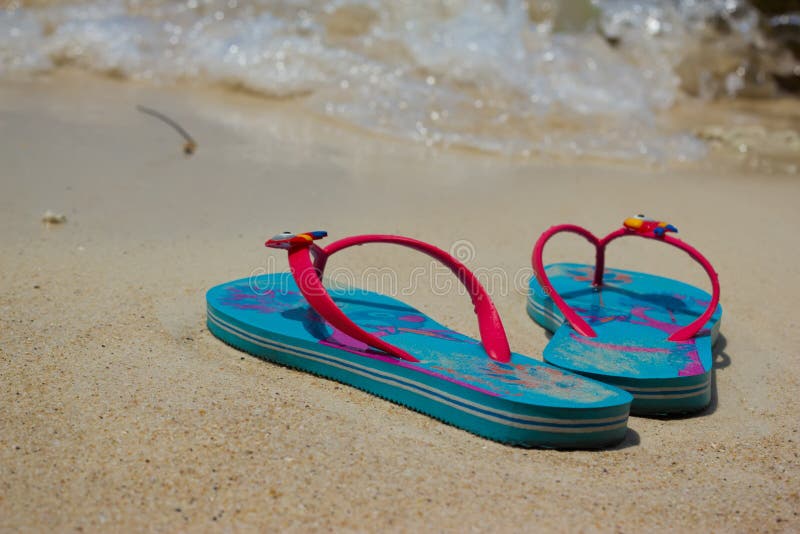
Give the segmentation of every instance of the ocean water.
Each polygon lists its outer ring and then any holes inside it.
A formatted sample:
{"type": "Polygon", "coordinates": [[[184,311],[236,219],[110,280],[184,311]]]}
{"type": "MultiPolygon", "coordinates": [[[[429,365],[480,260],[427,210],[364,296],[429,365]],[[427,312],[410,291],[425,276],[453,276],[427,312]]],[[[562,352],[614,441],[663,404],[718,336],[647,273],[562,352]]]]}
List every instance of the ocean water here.
{"type": "Polygon", "coordinates": [[[432,145],[468,147],[484,151],[518,155],[586,156],[655,161],[691,160],[702,157],[706,149],[701,139],[667,126],[662,116],[681,99],[760,94],[773,92],[772,75],[800,71],[790,54],[763,34],[760,14],[743,0],[541,0],[124,0],[55,2],[39,1],[9,1],[0,12],[0,79],[51,71],[66,65],[124,78],[169,84],[181,80],[240,88],[269,97],[299,97],[314,111],[375,132],[432,145]]]}

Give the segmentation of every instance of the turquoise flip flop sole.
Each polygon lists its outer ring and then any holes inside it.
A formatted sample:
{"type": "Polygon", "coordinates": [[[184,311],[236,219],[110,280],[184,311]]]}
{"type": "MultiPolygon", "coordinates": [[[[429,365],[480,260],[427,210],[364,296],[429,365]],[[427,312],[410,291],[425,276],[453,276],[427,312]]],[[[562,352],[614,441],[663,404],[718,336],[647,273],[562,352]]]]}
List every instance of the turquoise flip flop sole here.
{"type": "Polygon", "coordinates": [[[605,269],[603,289],[598,290],[592,286],[594,266],[559,262],[545,268],[555,291],[590,324],[597,334],[596,339],[582,336],[566,323],[562,313],[534,278],[530,282],[526,311],[536,322],[554,334],[544,353],[544,360],[551,364],[624,389],[634,396],[630,413],[641,415],[661,415],[696,412],[707,407],[711,399],[712,346],[718,338],[722,312],[720,305],[702,331],[694,338],[685,342],[670,342],[668,336],[703,313],[711,298],[709,294],[699,288],[671,279],[632,271],[605,269]]]}
{"type": "Polygon", "coordinates": [[[413,354],[420,362],[409,362],[379,353],[331,328],[309,307],[290,274],[284,273],[239,280],[213,287],[207,294],[207,325],[212,334],[231,346],[263,359],[344,383],[405,406],[489,439],[524,447],[597,448],[613,445],[625,438],[631,396],[620,389],[570,373],[519,354],[513,354],[509,365],[489,360],[478,341],[440,325],[419,311],[395,299],[361,289],[329,290],[336,304],[362,328],[413,354]]]}

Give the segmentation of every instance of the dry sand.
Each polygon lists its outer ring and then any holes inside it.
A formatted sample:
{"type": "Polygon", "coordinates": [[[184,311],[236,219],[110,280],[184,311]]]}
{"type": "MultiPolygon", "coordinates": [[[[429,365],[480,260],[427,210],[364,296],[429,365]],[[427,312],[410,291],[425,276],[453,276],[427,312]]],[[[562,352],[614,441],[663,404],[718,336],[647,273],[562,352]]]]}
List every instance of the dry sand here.
{"type": "MultiPolygon", "coordinates": [[[[516,161],[460,151],[440,151],[365,135],[308,115],[293,102],[272,102],[233,93],[154,88],[72,75],[51,80],[0,84],[0,531],[395,530],[644,530],[798,531],[800,503],[798,321],[800,182],[796,176],[745,171],[716,156],[701,164],[659,167],[592,162],[516,161]],[[260,361],[221,343],[206,331],[204,293],[210,286],[263,269],[286,269],[285,255],[263,249],[263,239],[281,230],[327,229],[333,238],[364,232],[403,233],[446,247],[467,239],[468,265],[516,273],[528,267],[534,238],[552,223],[575,222],[604,233],[636,211],[666,218],[714,262],[722,280],[725,315],[715,364],[713,405],[699,416],[666,420],[631,417],[629,436],[619,447],[601,452],[525,450],[491,442],[345,386],[260,361]],[[197,154],[184,158],[175,131],[134,110],[137,103],[170,112],[199,140],[197,154]],[[47,209],[67,216],[66,223],[45,225],[40,218],[47,209]]],[[[682,255],[647,241],[615,243],[609,265],[645,269],[706,285],[700,270],[682,255]]],[[[525,314],[523,294],[508,287],[491,288],[516,351],[539,356],[548,338],[525,314]]],[[[436,295],[425,281],[407,300],[448,325],[474,336],[478,330],[466,296],[436,295]]],[[[412,252],[381,246],[361,248],[335,260],[342,267],[392,266],[402,282],[422,260],[412,252]]],[[[549,250],[549,260],[590,259],[589,249],[568,236],[549,250]]]]}

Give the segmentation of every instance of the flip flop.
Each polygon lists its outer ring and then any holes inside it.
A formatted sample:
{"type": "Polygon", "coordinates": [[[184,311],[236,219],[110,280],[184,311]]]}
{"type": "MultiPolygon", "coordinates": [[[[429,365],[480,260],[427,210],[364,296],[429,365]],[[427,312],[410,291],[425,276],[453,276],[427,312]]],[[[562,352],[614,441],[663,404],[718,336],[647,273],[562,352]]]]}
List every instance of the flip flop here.
{"type": "Polygon", "coordinates": [[[555,333],[544,352],[544,360],[554,365],[625,389],[635,397],[630,411],[635,414],[659,414],[686,413],[704,409],[710,402],[711,389],[712,347],[718,338],[722,309],[718,304],[720,291],[717,274],[707,259],[691,246],[669,234],[678,231],[674,226],[640,215],[626,220],[623,227],[600,239],[582,227],[567,224],[552,227],[540,236],[534,248],[532,261],[535,275],[531,280],[527,308],[529,314],[538,324],[555,333]],[[624,236],[638,236],[669,244],[684,251],[702,266],[711,280],[712,294],[682,282],[645,273],[605,268],[605,249],[610,242],[624,236]],[[596,266],[558,262],[544,267],[542,257],[544,246],[553,236],[562,232],[576,233],[586,239],[596,247],[596,266]]]}
{"type": "Polygon", "coordinates": [[[562,370],[510,351],[504,328],[490,297],[474,275],[460,262],[440,248],[406,237],[387,235],[362,235],[339,240],[322,249],[313,242],[327,235],[325,231],[299,234],[282,233],[267,241],[265,246],[288,250],[291,273],[261,275],[218,285],[207,292],[207,324],[210,331],[228,345],[264,359],[338,381],[400,404],[489,439],[527,447],[598,448],[620,442],[626,433],[631,396],[623,390],[562,370]],[[481,342],[444,327],[418,310],[395,299],[362,289],[326,289],[320,280],[328,257],[339,250],[368,243],[391,243],[418,250],[445,264],[468,289],[478,318],[481,342]]]}

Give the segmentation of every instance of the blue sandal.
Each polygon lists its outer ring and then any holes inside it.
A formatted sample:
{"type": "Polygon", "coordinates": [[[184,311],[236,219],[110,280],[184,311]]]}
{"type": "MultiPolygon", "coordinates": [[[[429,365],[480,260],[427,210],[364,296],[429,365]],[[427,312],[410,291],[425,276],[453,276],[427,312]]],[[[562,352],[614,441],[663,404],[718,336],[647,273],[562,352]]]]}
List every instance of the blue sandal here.
{"type": "Polygon", "coordinates": [[[313,242],[327,235],[324,231],[299,234],[279,234],[265,243],[269,247],[288,250],[291,273],[269,274],[234,281],[211,288],[207,295],[208,328],[215,336],[234,347],[267,360],[342,382],[431,416],[486,438],[526,447],[597,448],[614,444],[624,439],[632,396],[624,391],[511,352],[498,313],[484,288],[464,265],[444,251],[423,242],[401,236],[369,235],[350,237],[321,248],[313,242]],[[478,317],[481,341],[477,341],[441,325],[414,308],[395,299],[362,289],[327,290],[320,281],[328,256],[342,249],[368,243],[393,243],[420,251],[446,264],[469,291],[478,317]]]}
{"type": "Polygon", "coordinates": [[[641,216],[626,219],[623,227],[601,239],[582,227],[571,225],[554,226],[544,233],[536,243],[532,259],[535,276],[531,279],[527,308],[529,314],[538,324],[555,333],[544,352],[544,361],[627,390],[635,397],[630,411],[635,414],[666,414],[698,411],[709,405],[711,394],[712,346],[718,337],[722,308],[718,305],[720,290],[717,275],[708,260],[694,248],[668,234],[677,232],[675,226],[641,216]],[[713,295],[693,286],[674,280],[644,273],[605,268],[605,249],[610,242],[623,236],[638,236],[663,242],[681,249],[703,266],[711,281],[713,295]],[[596,266],[560,262],[544,267],[542,257],[544,246],[550,238],[561,232],[575,233],[587,239],[596,249],[596,266]]]}

